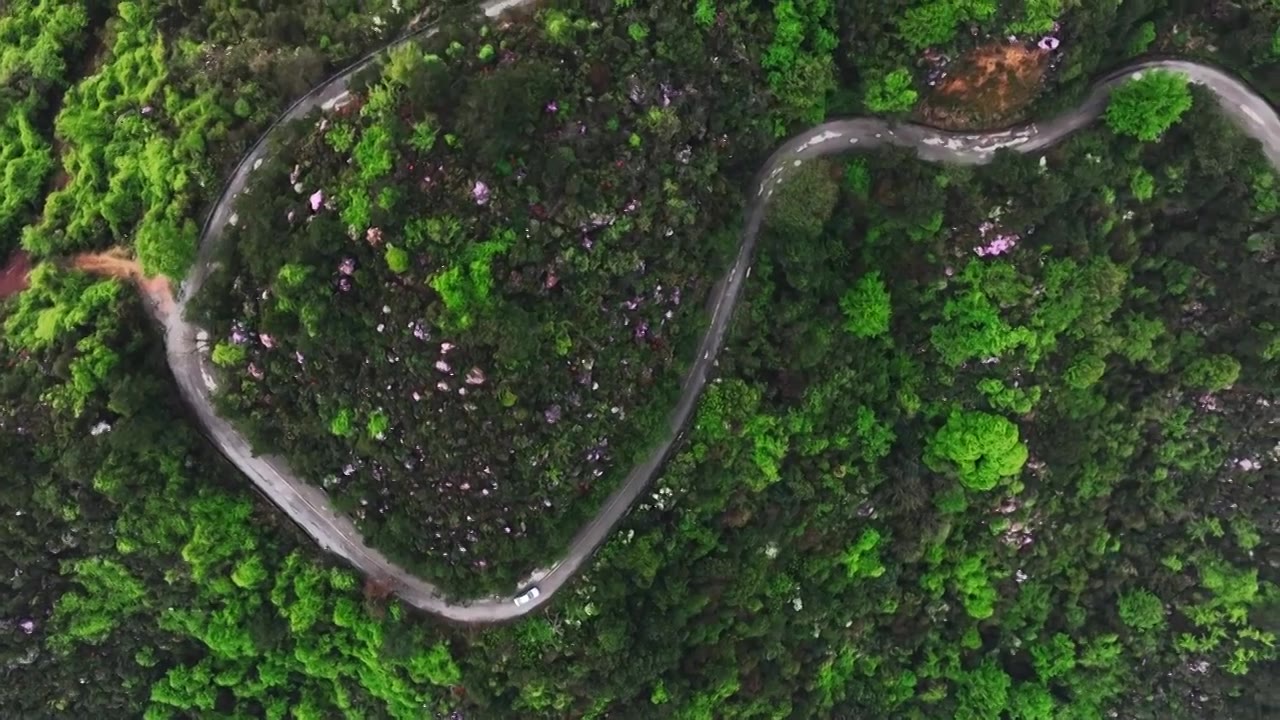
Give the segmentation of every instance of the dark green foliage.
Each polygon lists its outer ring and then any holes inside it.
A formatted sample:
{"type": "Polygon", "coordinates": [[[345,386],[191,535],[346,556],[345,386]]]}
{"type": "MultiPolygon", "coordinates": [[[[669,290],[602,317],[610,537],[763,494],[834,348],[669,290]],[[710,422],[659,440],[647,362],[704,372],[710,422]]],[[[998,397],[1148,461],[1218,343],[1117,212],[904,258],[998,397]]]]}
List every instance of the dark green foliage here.
{"type": "Polygon", "coordinates": [[[802,244],[813,241],[820,235],[837,202],[839,191],[838,183],[832,176],[830,165],[823,161],[810,161],[788,173],[774,195],[766,222],[769,229],[782,242],[802,244]]]}
{"type": "Polygon", "coordinates": [[[1067,385],[1078,390],[1083,390],[1097,383],[1103,376],[1106,370],[1106,361],[1096,355],[1085,355],[1075,360],[1066,370],[1063,377],[1067,385]]]}
{"type": "MultiPolygon", "coordinates": [[[[245,357],[225,357],[221,403],[259,446],[285,454],[301,475],[329,481],[329,492],[375,545],[454,592],[501,591],[556,552],[660,432],[701,324],[703,301],[724,265],[741,217],[740,192],[756,167],[729,158],[717,137],[732,137],[734,157],[762,156],[771,143],[767,113],[741,113],[739,99],[764,86],[761,76],[720,67],[707,53],[703,31],[687,13],[660,17],[633,5],[605,24],[571,6],[544,13],[538,25],[483,26],[473,18],[454,18],[437,34],[391,52],[357,84],[348,109],[294,123],[282,132],[278,152],[255,172],[255,191],[240,196],[223,272],[215,273],[200,300],[219,344],[243,329],[245,357]],[[580,32],[585,43],[568,62],[565,47],[580,32]]],[[[753,471],[742,479],[752,489],[778,482],[777,458],[787,451],[783,417],[751,424],[753,471]]],[[[802,172],[793,218],[820,233],[826,216],[809,217],[816,188],[829,216],[840,190],[829,172],[813,182],[802,172]]]]}
{"type": "Polygon", "coordinates": [[[1156,596],[1144,589],[1136,589],[1123,594],[1118,600],[1118,612],[1121,619],[1127,626],[1141,632],[1151,631],[1163,627],[1165,623],[1164,609],[1162,601],[1156,596]]]}
{"type": "MultiPolygon", "coordinates": [[[[127,286],[39,267],[26,294],[0,305],[0,541],[0,653],[8,673],[0,694],[4,717],[475,718],[940,718],[1193,720],[1276,716],[1274,450],[1277,363],[1274,178],[1256,150],[1200,101],[1154,144],[1087,129],[1040,158],[1008,155],[979,170],[937,169],[892,152],[856,156],[833,197],[795,198],[787,232],[769,227],[695,422],[640,501],[576,580],[530,618],[499,627],[453,629],[403,607],[314,548],[201,440],[176,400],[156,333],[127,286]],[[841,329],[850,283],[875,275],[892,301],[892,332],[869,342],[841,329]],[[1022,239],[999,258],[974,255],[984,220],[1022,239]],[[1017,457],[1027,461],[987,492],[989,458],[1017,457]]],[[[1007,33],[1040,33],[1055,19],[1064,44],[1040,101],[1067,107],[1097,69],[1117,65],[1151,22],[1161,53],[1194,47],[1270,88],[1275,3],[871,2],[749,3],[565,3],[498,30],[461,22],[428,55],[399,50],[343,119],[322,136],[307,122],[286,146],[303,148],[257,170],[264,191],[246,202],[216,297],[227,303],[211,345],[235,356],[223,376],[261,433],[285,445],[379,542],[429,543],[433,532],[389,518],[432,516],[454,553],[468,515],[530,532],[432,565],[454,586],[512,588],[527,568],[556,555],[610,485],[585,455],[607,436],[608,468],[625,468],[663,424],[677,372],[738,229],[749,181],[779,128],[817,111],[835,64],[852,108],[873,77],[919,65],[906,15],[949,56],[1007,33]],[[512,118],[482,117],[507,138],[491,149],[459,123],[463,99],[480,102],[473,78],[496,75],[540,61],[552,81],[546,96],[515,98],[512,118]],[[463,505],[457,481],[491,456],[501,492],[463,505]],[[454,267],[469,330],[444,331],[450,310],[429,283],[454,267]],[[314,215],[285,183],[295,161],[336,207],[314,215]],[[768,52],[791,52],[787,66],[761,67],[768,52]],[[246,320],[247,343],[232,340],[230,320],[246,320]],[[485,206],[472,195],[477,178],[492,190],[485,206]],[[368,161],[345,163],[363,140],[368,161]]],[[[195,222],[229,166],[275,109],[424,9],[419,0],[265,4],[160,0],[89,8],[82,30],[75,3],[8,2],[0,20],[24,14],[3,38],[5,160],[18,193],[0,195],[34,247],[56,250],[140,241],[151,264],[178,264],[184,234],[134,232],[195,222]],[[70,96],[61,109],[78,122],[56,154],[76,173],[41,221],[62,87],[109,89],[70,96]],[[143,86],[154,86],[152,120],[138,122],[143,86]]]]}
{"type": "Polygon", "coordinates": [[[1190,386],[1209,391],[1216,391],[1231,387],[1239,377],[1241,370],[1241,365],[1239,361],[1229,355],[1218,354],[1196,359],[1186,370],[1185,380],[1190,386]]]}

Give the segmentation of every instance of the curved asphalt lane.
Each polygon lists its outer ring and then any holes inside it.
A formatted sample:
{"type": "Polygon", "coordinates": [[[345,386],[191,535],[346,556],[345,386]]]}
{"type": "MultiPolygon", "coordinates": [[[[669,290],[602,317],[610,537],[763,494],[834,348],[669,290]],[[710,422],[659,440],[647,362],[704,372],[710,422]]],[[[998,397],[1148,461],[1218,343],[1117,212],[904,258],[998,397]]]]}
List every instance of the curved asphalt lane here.
{"type": "MultiPolygon", "coordinates": [[[[183,398],[192,408],[213,444],[325,550],[339,555],[368,576],[377,579],[410,605],[450,620],[465,623],[490,623],[518,618],[547,602],[587,561],[640,496],[681,438],[723,342],[732,314],[740,298],[769,199],[789,170],[817,157],[888,145],[914,148],[921,160],[969,165],[984,164],[1002,147],[1029,154],[1050,146],[1096,119],[1104,109],[1110,88],[1151,68],[1176,71],[1214,92],[1226,113],[1260,143],[1272,164],[1280,169],[1280,118],[1265,100],[1232,76],[1214,68],[1185,61],[1165,60],[1139,63],[1101,79],[1079,107],[1049,121],[1000,132],[971,134],[945,132],[912,124],[897,124],[874,118],[854,118],[823,123],[787,141],[770,156],[753,181],[741,242],[735,261],[713,290],[709,324],[671,416],[667,435],[642,463],[632,468],[620,487],[608,498],[593,519],[577,532],[562,558],[529,578],[542,590],[539,599],[518,607],[509,596],[451,602],[433,585],[405,571],[367,544],[349,519],[336,511],[323,491],[293,474],[282,458],[254,455],[245,438],[214,411],[210,396],[215,377],[208,358],[207,334],[184,319],[186,303],[198,292],[209,272],[213,250],[222,239],[235,197],[246,190],[250,174],[268,149],[262,140],[242,159],[203,230],[197,261],[181,289],[174,311],[159,313],[165,328],[168,360],[183,398]]],[[[331,106],[346,95],[348,78],[371,62],[368,57],[312,91],[283,115],[281,123],[303,117],[317,107],[331,106]]],[[[498,0],[480,5],[490,18],[529,0],[498,0]]]]}

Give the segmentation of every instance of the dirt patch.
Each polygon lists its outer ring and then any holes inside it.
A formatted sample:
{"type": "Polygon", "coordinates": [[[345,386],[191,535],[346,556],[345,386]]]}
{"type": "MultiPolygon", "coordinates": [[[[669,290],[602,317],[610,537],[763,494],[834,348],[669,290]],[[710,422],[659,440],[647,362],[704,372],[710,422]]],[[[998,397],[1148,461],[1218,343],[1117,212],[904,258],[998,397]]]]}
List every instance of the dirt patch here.
{"type": "Polygon", "coordinates": [[[28,277],[31,267],[30,259],[26,252],[20,250],[15,252],[10,256],[0,272],[0,300],[21,292],[28,287],[28,277]]]}
{"type": "MultiPolygon", "coordinates": [[[[86,253],[56,262],[61,266],[97,275],[116,278],[133,284],[150,304],[153,312],[162,319],[176,306],[170,280],[165,276],[147,277],[138,262],[122,249],[117,248],[101,253],[86,253]]],[[[31,265],[30,257],[23,251],[17,251],[9,259],[0,274],[0,299],[17,294],[28,288],[31,265]]]]}
{"type": "Polygon", "coordinates": [[[154,311],[162,317],[170,312],[174,307],[174,298],[169,279],[163,276],[147,277],[139,263],[124,251],[119,249],[114,249],[103,253],[87,253],[76,256],[67,263],[70,267],[94,274],[117,278],[134,284],[142,294],[152,305],[154,311]]]}
{"type": "Polygon", "coordinates": [[[927,98],[921,114],[923,120],[939,127],[956,130],[972,130],[1009,125],[1021,119],[1026,109],[1038,92],[1049,66],[1052,53],[1022,44],[1001,41],[977,48],[951,65],[927,98]]]}

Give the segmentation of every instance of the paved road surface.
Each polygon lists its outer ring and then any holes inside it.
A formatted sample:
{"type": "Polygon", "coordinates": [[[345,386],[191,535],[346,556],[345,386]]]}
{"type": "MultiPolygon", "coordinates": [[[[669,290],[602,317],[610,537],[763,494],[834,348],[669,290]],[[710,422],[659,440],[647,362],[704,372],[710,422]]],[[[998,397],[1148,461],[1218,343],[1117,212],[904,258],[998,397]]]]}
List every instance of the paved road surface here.
{"type": "MultiPolygon", "coordinates": [[[[1267,157],[1280,169],[1280,118],[1267,102],[1234,77],[1210,67],[1183,61],[1156,61],[1141,63],[1101,79],[1080,107],[1047,122],[995,133],[971,134],[950,133],[910,124],[891,124],[876,118],[856,118],[826,122],[784,143],[769,157],[753,182],[740,247],[735,261],[713,290],[709,324],[669,421],[669,433],[642,464],[635,466],[590,522],[576,534],[563,556],[549,568],[534,573],[542,596],[525,606],[515,606],[512,596],[451,602],[434,586],[399,567],[367,544],[349,519],[335,510],[325,493],[305,479],[296,477],[281,458],[254,455],[245,438],[214,412],[209,393],[215,378],[208,360],[206,334],[184,318],[185,307],[206,279],[213,250],[222,241],[234,198],[246,188],[255,165],[268,151],[262,140],[241,161],[203,230],[197,263],[179,293],[176,311],[163,314],[168,359],[184,400],[192,407],[211,442],[324,549],[341,556],[362,572],[381,581],[411,606],[463,624],[497,622],[524,616],[546,602],[579,571],[647,487],[681,437],[714,364],[741,293],[769,198],[790,169],[816,157],[888,145],[914,148],[924,161],[973,165],[988,162],[999,147],[1029,153],[1048,147],[1098,118],[1111,88],[1134,75],[1155,68],[1177,71],[1213,91],[1228,114],[1263,145],[1267,157]]],[[[302,117],[318,107],[330,106],[346,95],[349,76],[369,63],[368,58],[315,89],[284,114],[285,121],[302,117]]],[[[503,0],[480,5],[490,17],[529,0],[503,0]]]]}

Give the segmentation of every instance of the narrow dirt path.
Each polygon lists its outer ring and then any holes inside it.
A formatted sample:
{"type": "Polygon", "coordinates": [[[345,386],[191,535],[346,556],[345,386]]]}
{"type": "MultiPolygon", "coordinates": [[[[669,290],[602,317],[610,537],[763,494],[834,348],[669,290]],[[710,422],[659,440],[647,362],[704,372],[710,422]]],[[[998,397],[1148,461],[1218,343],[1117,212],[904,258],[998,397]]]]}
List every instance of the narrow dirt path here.
{"type": "Polygon", "coordinates": [[[147,277],[138,261],[121,249],[113,249],[103,253],[86,253],[75,256],[64,264],[69,267],[97,275],[117,278],[135,285],[143,296],[150,304],[153,314],[162,321],[177,308],[170,280],[163,276],[147,277]]]}
{"type": "MultiPolygon", "coordinates": [[[[63,268],[78,270],[96,275],[119,279],[135,286],[148,304],[153,316],[162,323],[177,307],[170,280],[164,276],[147,277],[140,264],[124,249],[114,248],[105,252],[85,253],[53,261],[63,268]]],[[[29,287],[29,277],[32,267],[31,257],[24,251],[19,250],[14,253],[0,272],[0,300],[21,293],[29,287]]]]}

